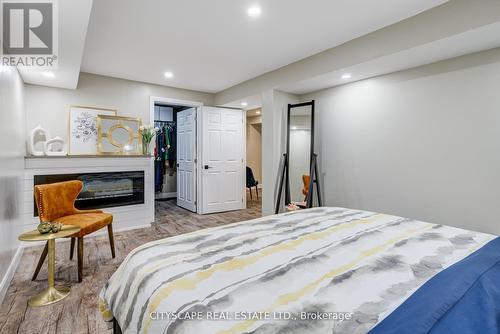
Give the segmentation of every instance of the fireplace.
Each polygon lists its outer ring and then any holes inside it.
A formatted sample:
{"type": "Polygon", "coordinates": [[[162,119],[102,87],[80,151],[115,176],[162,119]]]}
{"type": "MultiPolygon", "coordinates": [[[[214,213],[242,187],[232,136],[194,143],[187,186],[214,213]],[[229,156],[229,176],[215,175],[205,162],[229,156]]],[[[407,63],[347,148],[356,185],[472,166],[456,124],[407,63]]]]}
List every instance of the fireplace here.
{"type": "MultiPolygon", "coordinates": [[[[111,172],[89,173],[70,174],[48,175],[34,175],[34,185],[45,184],[74,180],[79,180],[83,182],[83,188],[75,203],[75,207],[79,209],[95,209],[143,204],[145,200],[144,192],[144,171],[128,171],[124,172],[111,172]]],[[[38,216],[38,210],[35,203],[34,208],[34,217],[38,216]]]]}

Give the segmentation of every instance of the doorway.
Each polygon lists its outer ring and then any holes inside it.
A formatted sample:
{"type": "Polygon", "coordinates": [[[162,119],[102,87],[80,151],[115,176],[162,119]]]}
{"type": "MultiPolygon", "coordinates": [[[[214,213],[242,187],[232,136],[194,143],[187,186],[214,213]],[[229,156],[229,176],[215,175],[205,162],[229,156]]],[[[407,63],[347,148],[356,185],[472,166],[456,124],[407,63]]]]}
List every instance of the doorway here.
{"type": "Polygon", "coordinates": [[[246,158],[247,162],[246,179],[246,194],[247,206],[261,206],[261,202],[262,196],[261,192],[262,186],[262,122],[261,111],[260,107],[255,109],[249,110],[246,113],[247,122],[246,127],[246,158]]]}
{"type": "Polygon", "coordinates": [[[176,199],[177,205],[193,212],[196,212],[196,189],[195,176],[196,168],[195,164],[196,160],[195,155],[195,125],[196,108],[188,106],[176,106],[161,104],[155,104],[155,114],[154,127],[158,129],[154,154],[155,160],[155,200],[167,200],[176,199]]]}
{"type": "Polygon", "coordinates": [[[157,203],[168,201],[169,207],[176,206],[200,214],[215,213],[245,209],[244,193],[245,189],[245,127],[246,121],[243,110],[235,109],[203,106],[199,103],[156,97],[151,97],[151,121],[158,130],[155,140],[154,161],[155,198],[157,203]]]}
{"type": "Polygon", "coordinates": [[[155,138],[154,161],[154,185],[156,201],[174,201],[177,206],[193,212],[197,212],[196,153],[196,134],[197,130],[196,115],[202,107],[201,103],[176,100],[158,97],[151,97],[150,105],[151,109],[150,119],[158,131],[155,138]]]}

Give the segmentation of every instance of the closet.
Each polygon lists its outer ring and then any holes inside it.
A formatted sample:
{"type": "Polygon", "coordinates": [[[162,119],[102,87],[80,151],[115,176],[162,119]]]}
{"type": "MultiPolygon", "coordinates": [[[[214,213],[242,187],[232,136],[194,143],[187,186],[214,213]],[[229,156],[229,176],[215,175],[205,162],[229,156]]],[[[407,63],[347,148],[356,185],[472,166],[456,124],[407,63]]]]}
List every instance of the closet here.
{"type": "Polygon", "coordinates": [[[154,152],[155,160],[155,196],[156,200],[176,199],[177,195],[177,151],[177,112],[184,110],[186,107],[155,104],[154,117],[154,124],[159,130],[155,139],[156,143],[154,152]]]}
{"type": "Polygon", "coordinates": [[[246,203],[244,199],[245,195],[245,133],[246,119],[242,110],[228,108],[203,106],[192,103],[188,105],[180,105],[178,100],[164,101],[169,99],[151,97],[151,117],[159,131],[157,133],[154,152],[155,196],[157,203],[157,208],[170,209],[175,205],[186,210],[203,214],[244,209],[246,203]],[[160,202],[177,199],[175,203],[171,202],[160,202]]]}

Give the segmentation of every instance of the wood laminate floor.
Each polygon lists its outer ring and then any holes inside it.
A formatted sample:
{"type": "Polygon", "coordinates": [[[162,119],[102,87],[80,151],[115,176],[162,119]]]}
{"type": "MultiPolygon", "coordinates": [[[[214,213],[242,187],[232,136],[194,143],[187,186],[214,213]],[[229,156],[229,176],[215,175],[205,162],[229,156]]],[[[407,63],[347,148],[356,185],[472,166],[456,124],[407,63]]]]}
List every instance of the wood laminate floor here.
{"type": "Polygon", "coordinates": [[[66,299],[53,305],[38,308],[28,307],[27,302],[30,297],[44,290],[47,285],[47,267],[45,262],[36,282],[30,280],[43,246],[26,248],[0,309],[0,334],[18,333],[27,334],[39,334],[110,333],[109,324],[103,321],[98,311],[98,295],[102,287],[130,251],[142,244],[159,239],[210,227],[261,217],[261,202],[256,200],[254,192],[254,201],[247,200],[247,210],[200,216],[177,207],[174,200],[156,202],[156,218],[151,227],[115,233],[116,258],[112,259],[107,235],[89,236],[84,239],[84,266],[82,283],[77,283],[77,268],[76,259],[69,260],[69,242],[65,240],[56,243],[56,285],[71,286],[71,293],[66,299]]]}

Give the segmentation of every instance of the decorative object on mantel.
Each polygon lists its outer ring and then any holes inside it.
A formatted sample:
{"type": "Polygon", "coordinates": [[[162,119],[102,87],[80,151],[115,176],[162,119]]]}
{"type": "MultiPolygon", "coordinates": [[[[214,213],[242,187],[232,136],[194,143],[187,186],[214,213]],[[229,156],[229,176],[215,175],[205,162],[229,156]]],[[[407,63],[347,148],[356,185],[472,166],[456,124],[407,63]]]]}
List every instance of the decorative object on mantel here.
{"type": "Polygon", "coordinates": [[[147,156],[151,155],[151,151],[150,146],[151,141],[159,130],[159,128],[152,125],[146,125],[140,127],[140,132],[142,136],[142,151],[143,155],[147,155],[147,156]]]}
{"type": "Polygon", "coordinates": [[[68,137],[69,155],[97,155],[97,141],[98,137],[97,122],[97,115],[117,116],[117,110],[80,106],[70,106],[69,121],[69,130],[68,137]]]}
{"type": "Polygon", "coordinates": [[[41,127],[39,124],[38,126],[31,130],[28,143],[28,150],[31,155],[36,156],[44,156],[44,147],[45,143],[49,140],[50,136],[48,131],[41,127]]]}
{"type": "Polygon", "coordinates": [[[141,119],[128,117],[115,116],[97,115],[98,141],[97,148],[98,154],[121,155],[142,155],[142,138],[139,132],[142,124],[141,119]]]}
{"type": "Polygon", "coordinates": [[[49,140],[45,142],[44,147],[44,151],[45,155],[50,156],[66,156],[67,152],[64,150],[64,146],[65,142],[62,138],[58,137],[49,140]]]}
{"type": "Polygon", "coordinates": [[[37,226],[37,230],[38,230],[40,234],[53,233],[57,233],[61,230],[63,225],[59,223],[42,222],[37,226]]]}

